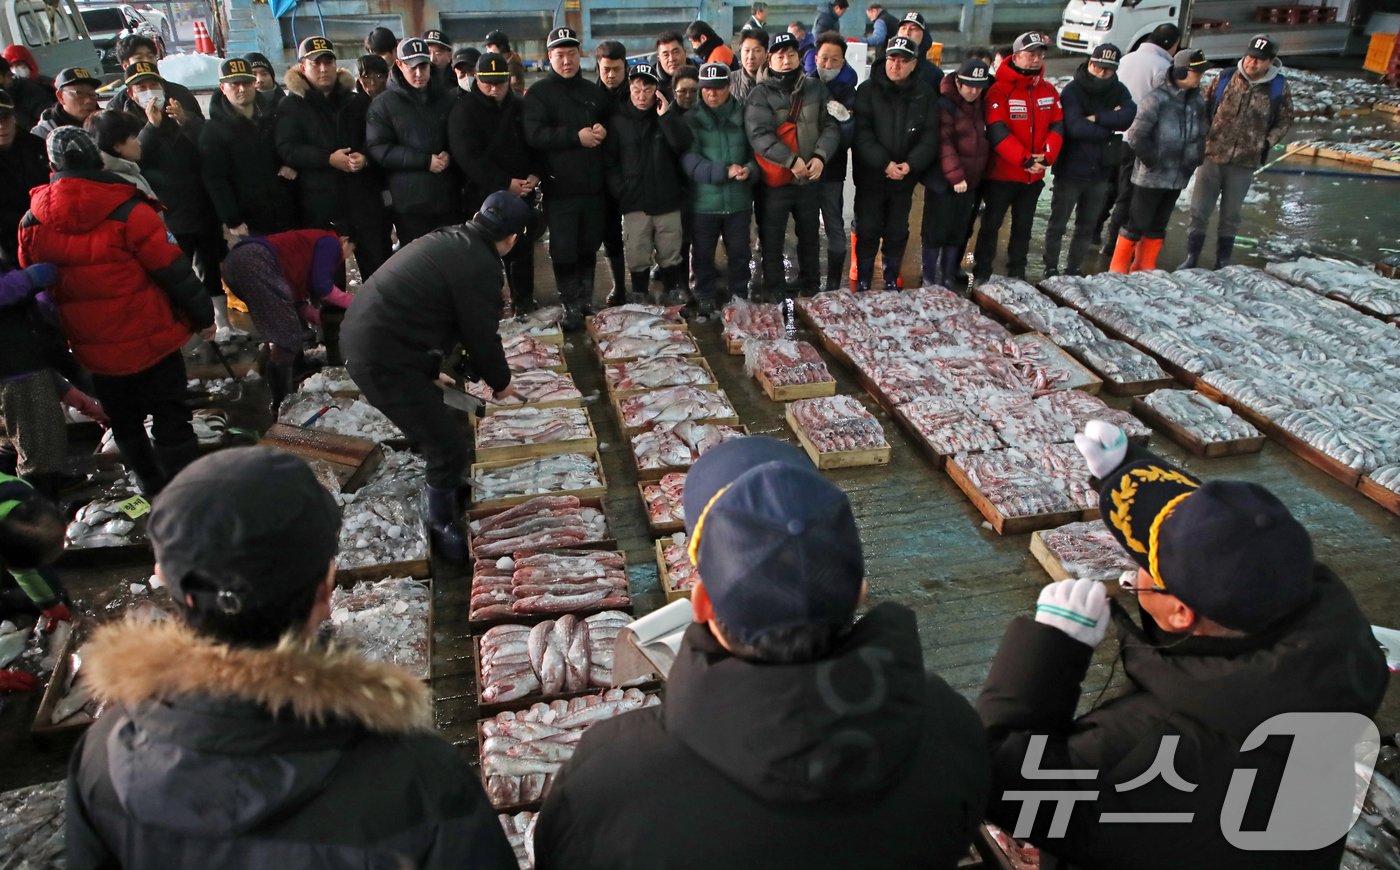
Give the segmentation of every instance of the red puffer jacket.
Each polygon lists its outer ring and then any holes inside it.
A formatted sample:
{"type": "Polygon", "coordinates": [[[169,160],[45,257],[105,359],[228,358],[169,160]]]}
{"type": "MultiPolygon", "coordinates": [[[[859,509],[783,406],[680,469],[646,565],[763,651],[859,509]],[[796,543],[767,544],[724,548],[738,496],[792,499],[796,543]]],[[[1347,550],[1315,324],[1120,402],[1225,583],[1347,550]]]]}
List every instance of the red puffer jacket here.
{"type": "Polygon", "coordinates": [[[988,179],[1029,183],[1045,179],[1045,173],[1033,175],[1025,170],[1034,154],[1045,154],[1047,167],[1055,162],[1062,145],[1062,111],[1056,89],[1042,78],[1041,73],[1027,74],[1006,61],[998,67],[995,81],[985,94],[987,132],[993,151],[987,174],[988,179]]]}
{"type": "Polygon", "coordinates": [[[975,190],[980,183],[987,165],[991,149],[987,138],[983,99],[972,102],[967,101],[959,94],[956,75],[947,75],[941,80],[938,104],[940,112],[939,139],[939,158],[926,174],[924,181],[926,187],[935,192],[941,193],[960,182],[966,181],[970,190],[975,190]]]}
{"type": "Polygon", "coordinates": [[[141,372],[184,345],[191,333],[213,325],[213,305],[192,272],[189,261],[173,241],[155,208],[134,186],[107,172],[55,172],[50,184],[33,190],[30,212],[20,221],[19,255],[22,266],[48,261],[58,267],[58,283],[48,291],[57,308],[59,323],[80,363],[95,375],[120,376],[141,372]]]}

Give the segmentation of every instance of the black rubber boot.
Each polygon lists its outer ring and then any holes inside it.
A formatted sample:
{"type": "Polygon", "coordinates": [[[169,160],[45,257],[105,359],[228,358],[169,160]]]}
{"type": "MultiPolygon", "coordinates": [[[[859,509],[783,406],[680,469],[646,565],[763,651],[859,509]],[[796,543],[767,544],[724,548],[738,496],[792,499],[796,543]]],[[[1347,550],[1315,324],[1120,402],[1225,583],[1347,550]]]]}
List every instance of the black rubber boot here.
{"type": "Polygon", "coordinates": [[[1231,264],[1232,254],[1235,241],[1235,237],[1219,237],[1217,240],[1217,249],[1215,267],[1217,269],[1225,268],[1231,264]]]}
{"type": "Polygon", "coordinates": [[[635,304],[645,304],[649,302],[650,275],[649,270],[638,270],[630,273],[631,283],[631,292],[630,301],[635,304]]]}
{"type": "Polygon", "coordinates": [[[901,275],[902,257],[896,259],[888,256],[882,256],[882,270],[883,288],[887,291],[896,291],[900,289],[899,283],[901,275]]]}
{"type": "Polygon", "coordinates": [[[874,258],[862,258],[857,260],[857,284],[856,288],[857,292],[865,292],[870,290],[873,278],[874,264],[874,258]]]}
{"type": "Polygon", "coordinates": [[[116,438],[116,442],[125,466],[135,477],[141,493],[148,499],[154,498],[164,487],[168,480],[155,449],[143,432],[137,439],[116,438]]]}
{"type": "Polygon", "coordinates": [[[596,277],[596,263],[581,268],[579,276],[580,286],[580,309],[586,316],[596,313],[597,307],[594,296],[596,277]]]}
{"type": "Polygon", "coordinates": [[[188,465],[200,458],[201,452],[198,440],[191,440],[187,442],[171,445],[155,445],[155,451],[159,458],[167,480],[172,480],[188,465]]]}
{"type": "Polygon", "coordinates": [[[940,275],[945,282],[942,286],[955,292],[961,292],[965,282],[957,277],[957,269],[962,257],[962,251],[959,247],[948,246],[939,249],[940,275]]]}
{"type": "Polygon", "coordinates": [[[275,419],[286,395],[290,392],[293,378],[293,362],[281,363],[268,362],[266,369],[266,376],[270,397],[270,410],[275,419]]]}
{"type": "Polygon", "coordinates": [[[459,564],[465,562],[468,554],[466,538],[460,524],[461,516],[455,489],[442,489],[426,486],[426,495],[428,514],[428,523],[433,545],[440,556],[450,563],[459,564]]]}
{"type": "Polygon", "coordinates": [[[828,253],[827,262],[827,284],[825,290],[830,291],[848,289],[849,282],[845,275],[845,254],[838,256],[828,253]]]}
{"type": "Polygon", "coordinates": [[[685,305],[688,301],[683,272],[685,267],[680,264],[661,269],[662,284],[665,291],[664,304],[670,306],[685,305]]]}
{"type": "Polygon", "coordinates": [[[345,310],[327,305],[321,308],[321,326],[323,339],[326,350],[326,364],[330,366],[343,366],[345,362],[340,350],[340,334],[341,326],[345,316],[345,310]]]}
{"type": "Polygon", "coordinates": [[[937,248],[921,247],[921,275],[924,286],[943,286],[942,265],[940,253],[941,249],[937,248]]]}
{"type": "Polygon", "coordinates": [[[1189,232],[1187,240],[1187,254],[1185,260],[1176,268],[1181,269],[1197,268],[1205,242],[1205,234],[1201,232],[1189,232]]]}
{"type": "Polygon", "coordinates": [[[607,260],[612,277],[613,287],[606,300],[605,305],[609,307],[625,304],[627,291],[628,274],[625,267],[624,259],[621,255],[609,256],[607,260]]]}

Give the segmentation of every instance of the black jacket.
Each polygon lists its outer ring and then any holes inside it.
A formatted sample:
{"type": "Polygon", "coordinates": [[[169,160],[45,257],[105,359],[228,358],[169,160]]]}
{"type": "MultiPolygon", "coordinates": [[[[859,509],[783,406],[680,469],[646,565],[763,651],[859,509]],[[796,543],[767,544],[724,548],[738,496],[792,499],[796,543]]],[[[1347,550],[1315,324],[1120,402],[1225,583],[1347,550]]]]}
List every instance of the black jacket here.
{"type": "Polygon", "coordinates": [[[854,160],[854,177],[857,184],[886,184],[892,187],[913,187],[938,156],[938,134],[939,116],[934,92],[925,83],[912,77],[897,85],[886,78],[871,78],[857,89],[855,116],[856,124],[853,150],[854,160]],[[885,176],[885,168],[889,162],[910,164],[911,172],[902,181],[892,181],[885,176]]]}
{"type": "Polygon", "coordinates": [[[1060,97],[1063,115],[1064,143],[1053,168],[1055,176],[1087,181],[1102,181],[1117,173],[1127,149],[1120,134],[1132,125],[1137,108],[1126,86],[1115,77],[1101,80],[1089,73],[1086,62],[1076,70],[1072,81],[1063,88],[1060,97]],[[1109,163],[1105,162],[1105,147],[1110,149],[1109,163]],[[1092,114],[1094,121],[1087,120],[1092,114]]]}
{"type": "Polygon", "coordinates": [[[355,78],[346,70],[340,69],[335,87],[328,96],[312,87],[297,67],[287,69],[284,79],[288,92],[276,111],[276,139],[279,158],[299,173],[296,182],[302,225],[312,228],[329,228],[333,221],[356,222],[359,216],[374,212],[376,223],[383,210],[383,175],[373,163],[359,173],[341,172],[330,165],[330,154],[344,147],[368,156],[365,140],[369,98],[354,91],[355,78]]]}
{"type": "Polygon", "coordinates": [[[689,627],[668,682],[664,704],[594,725],[556,779],[538,818],[535,840],[537,868],[603,868],[952,868],[967,853],[989,792],[984,740],[969,704],[936,676],[925,674],[914,615],[901,605],[883,604],[870,611],[832,655],[818,662],[786,666],[750,663],[729,655],[702,624],[689,627]]]}
{"type": "Polygon", "coordinates": [[[508,189],[513,178],[526,178],[532,174],[543,178],[540,156],[526,143],[523,126],[523,99],[512,90],[508,90],[502,104],[474,89],[459,96],[448,117],[448,139],[453,162],[459,167],[465,179],[462,206],[463,215],[469,217],[477,211],[485,197],[494,192],[508,189]]]}
{"type": "Polygon", "coordinates": [[[0,266],[7,265],[12,267],[17,264],[17,232],[20,221],[30,206],[30,192],[34,187],[48,183],[50,174],[45,143],[41,138],[17,128],[14,141],[9,148],[0,151],[0,266]]]}
{"type": "Polygon", "coordinates": [[[357,363],[436,376],[440,360],[462,343],[476,373],[495,390],[503,390],[512,380],[497,330],[502,311],[503,265],[494,245],[470,222],[433,231],[395,254],[363,285],[345,318],[342,329],[343,350],[353,369],[357,363]]]}
{"type": "Polygon", "coordinates": [[[610,194],[617,203],[621,213],[640,211],[650,215],[658,215],[679,210],[686,202],[686,192],[680,163],[681,157],[690,147],[692,134],[681,113],[673,110],[659,117],[655,110],[639,111],[630,101],[614,113],[608,126],[608,135],[604,142],[608,158],[607,183],[610,194]]]}
{"type": "Polygon", "coordinates": [[[354,652],[331,652],[287,642],[274,649],[232,649],[196,636],[176,618],[157,623],[129,621],[103,627],[84,648],[83,674],[108,702],[108,709],[79,742],[70,762],[66,808],[66,857],[69,868],[323,867],[328,868],[515,868],[513,854],[474,774],[453,747],[433,734],[431,697],[423,684],[394,666],[367,663],[354,652]]]}
{"type": "Polygon", "coordinates": [[[17,129],[21,131],[30,130],[38,121],[45,110],[56,104],[56,94],[51,82],[14,77],[8,92],[15,104],[15,113],[17,129]]]}
{"type": "MultiPolygon", "coordinates": [[[[1055,628],[1020,617],[1009,625],[977,704],[992,746],[996,796],[1007,789],[1097,791],[1097,800],[1077,801],[1064,838],[1049,838],[1050,807],[1042,804],[1031,841],[1078,868],[1311,868],[1336,870],[1344,843],[1313,853],[1243,852],[1229,845],[1222,833],[1222,805],[1235,769],[1258,768],[1243,830],[1264,830],[1288,755],[1289,741],[1270,741],[1257,750],[1242,754],[1241,745],[1256,727],[1277,714],[1299,711],[1345,711],[1374,716],[1389,681],[1385,660],[1350,592],[1330,570],[1318,565],[1314,596],[1300,611],[1264,633],[1249,638],[1177,638],[1160,632],[1148,616],[1146,631],[1114,603],[1114,620],[1120,631],[1120,656],[1128,680],[1125,692],[1077,719],[1073,716],[1093,650],[1055,628]],[[1180,736],[1172,758],[1175,772],[1195,789],[1188,795],[1159,777],[1122,793],[1115,789],[1149,769],[1167,735],[1180,736]],[[1031,736],[1049,735],[1039,768],[1100,771],[1098,779],[1027,779],[1020,775],[1031,736]],[[1194,812],[1186,824],[1101,822],[1101,812],[1194,812]]],[[[994,801],[988,818],[1012,827],[1023,803],[994,801]]]]}
{"type": "MultiPolygon", "coordinates": [[[[186,87],[170,82],[162,82],[167,105],[172,101],[179,102],[187,114],[187,120],[182,126],[166,115],[159,125],[146,124],[138,136],[142,151],[139,162],[142,172],[165,209],[162,215],[170,232],[175,235],[211,233],[217,229],[217,219],[203,181],[199,148],[199,143],[206,120],[197,100],[186,87]]],[[[111,107],[146,121],[145,111],[124,90],[113,99],[111,107]]]]}
{"type": "Polygon", "coordinates": [[[567,80],[552,72],[530,87],[524,99],[524,128],[527,142],[542,154],[548,174],[544,181],[545,198],[587,195],[602,195],[605,191],[605,147],[586,148],[579,144],[578,131],[596,123],[607,124],[618,103],[596,81],[584,78],[581,73],[567,80]]]}
{"type": "Polygon", "coordinates": [[[246,223],[253,234],[272,234],[297,227],[296,205],[291,182],[277,175],[283,164],[276,150],[276,123],[270,95],[259,93],[256,98],[253,119],[248,119],[232,108],[221,92],[216,92],[211,100],[209,116],[199,140],[204,183],[221,223],[230,228],[246,223]]]}
{"type": "Polygon", "coordinates": [[[440,75],[431,75],[425,88],[417,89],[408,84],[397,66],[391,70],[386,90],[374,99],[368,111],[366,139],[369,155],[386,172],[394,212],[457,215],[460,211],[460,176],[456,167],[451,165],[441,173],[432,173],[428,168],[433,155],[448,151],[447,117],[457,98],[458,88],[448,90],[440,75]]]}

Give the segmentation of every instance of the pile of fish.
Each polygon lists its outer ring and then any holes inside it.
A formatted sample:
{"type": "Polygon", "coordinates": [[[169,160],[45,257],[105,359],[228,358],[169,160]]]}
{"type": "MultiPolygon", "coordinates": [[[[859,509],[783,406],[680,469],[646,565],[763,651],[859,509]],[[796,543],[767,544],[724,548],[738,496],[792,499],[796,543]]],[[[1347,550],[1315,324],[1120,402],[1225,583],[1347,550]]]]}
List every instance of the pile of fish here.
{"type": "Polygon", "coordinates": [[[675,328],[684,324],[683,306],[664,306],[634,303],[607,308],[596,313],[591,320],[590,327],[595,334],[602,335],[638,334],[651,327],[675,328]]]}
{"type": "Polygon", "coordinates": [[[1374,483],[1393,492],[1400,493],[1400,463],[1380,467],[1369,473],[1368,477],[1374,483]]]}
{"type": "Polygon", "coordinates": [[[1137,563],[1125,552],[1102,521],[1083,521],[1070,523],[1051,530],[1046,530],[1039,533],[1042,544],[1055,556],[1068,576],[1077,579],[1091,579],[1115,584],[1125,571],[1136,571],[1137,563]]]}
{"type": "Polygon", "coordinates": [[[970,482],[1004,517],[1021,517],[1097,508],[1099,495],[1088,482],[1089,476],[1081,456],[1072,443],[1043,445],[1021,449],[1013,448],[974,454],[958,454],[955,460],[970,482]]]}
{"type": "Polygon", "coordinates": [[[675,423],[660,423],[648,430],[632,436],[631,442],[637,468],[642,471],[659,469],[688,467],[705,452],[721,443],[744,435],[743,430],[733,426],[690,421],[682,421],[675,423]]]}
{"type": "MultiPolygon", "coordinates": [[[[1288,70],[1289,91],[1295,117],[1325,117],[1334,115],[1338,110],[1369,108],[1374,104],[1393,98],[1394,90],[1377,77],[1341,76],[1308,71],[1290,66],[1288,70]]],[[[1209,80],[1201,85],[1203,90],[1209,90],[1209,80]]]]}
{"type": "Polygon", "coordinates": [[[656,424],[709,420],[731,420],[737,417],[737,413],[723,391],[712,392],[693,386],[676,386],[619,398],[617,402],[623,427],[627,429],[640,429],[656,424]]]}
{"type": "MultiPolygon", "coordinates": [[[[1380,750],[1381,760],[1371,774],[1369,786],[1355,802],[1359,815],[1347,835],[1345,850],[1341,864],[1342,870],[1400,870],[1400,789],[1380,768],[1389,766],[1384,759],[1394,750],[1387,746],[1380,750]]],[[[1357,766],[1358,781],[1368,772],[1357,766]]]]}
{"type": "Polygon", "coordinates": [[[803,341],[779,339],[775,340],[751,340],[744,345],[745,369],[752,377],[761,371],[769,383],[775,386],[786,386],[803,384],[834,383],[834,379],[821,356],[813,346],[803,341]]]}
{"type": "Polygon", "coordinates": [[[808,441],[819,453],[860,450],[885,447],[889,446],[881,425],[858,400],[846,395],[798,400],[789,404],[788,409],[794,421],[808,441]]]}
{"type": "Polygon", "coordinates": [[[563,315],[563,307],[559,305],[540,308],[531,313],[501,320],[498,325],[498,334],[504,339],[522,335],[526,335],[538,338],[544,336],[556,337],[562,345],[562,332],[559,322],[563,315]]]}
{"type": "Polygon", "coordinates": [[[663,559],[666,565],[669,588],[674,591],[689,590],[699,578],[698,573],[689,557],[687,546],[687,535],[683,532],[677,532],[663,545],[663,559]]]}
{"type": "Polygon", "coordinates": [[[606,611],[582,618],[567,614],[531,625],[506,624],[493,627],[482,634],[479,644],[480,700],[488,704],[504,703],[535,695],[552,696],[565,692],[579,692],[591,688],[611,688],[614,642],[619,632],[633,619],[620,611],[606,611]]]}
{"type": "Polygon", "coordinates": [[[553,552],[532,554],[516,558],[504,556],[497,559],[477,558],[474,563],[470,602],[470,619],[474,621],[497,621],[523,615],[550,614],[616,609],[630,606],[631,601],[627,583],[625,556],[615,551],[561,549],[553,552]]]}
{"type": "Polygon", "coordinates": [[[99,498],[82,507],[67,527],[65,535],[65,546],[72,548],[95,548],[125,546],[144,542],[144,520],[139,524],[120,509],[120,505],[130,499],[134,493],[129,492],[112,497],[99,498]]]}
{"type": "Polygon", "coordinates": [[[54,870],[66,866],[64,812],[67,783],[61,781],[24,787],[0,794],[0,867],[22,870],[54,870]]]}
{"type": "Polygon", "coordinates": [[[422,455],[408,450],[399,450],[383,447],[383,459],[368,480],[354,494],[354,498],[390,495],[402,497],[417,497],[422,493],[425,485],[426,461],[422,455]]]}
{"type": "Polygon", "coordinates": [[[1072,442],[1076,431],[1073,421],[1049,403],[1040,401],[1024,393],[1008,392],[988,392],[978,410],[981,416],[991,424],[1002,441],[1009,447],[1031,447],[1046,444],[1072,442]]]}
{"type": "Polygon", "coordinates": [[[993,427],[976,413],[976,407],[960,396],[928,396],[900,405],[897,410],[936,455],[945,456],[957,453],[972,453],[998,449],[1005,446],[993,427]]]}
{"type": "Polygon", "coordinates": [[[564,365],[562,346],[555,344],[541,341],[529,335],[516,335],[508,338],[502,338],[502,344],[508,365],[512,372],[519,372],[537,369],[561,369],[564,365]]]}
{"type": "Polygon", "coordinates": [[[782,305],[774,304],[752,303],[736,297],[721,310],[723,324],[722,335],[725,341],[732,345],[756,339],[775,340],[784,337],[785,329],[782,305]]]}
{"type": "Polygon", "coordinates": [[[346,570],[372,566],[397,564],[428,559],[428,540],[417,494],[407,496],[389,495],[365,495],[361,493],[342,494],[337,497],[342,505],[342,519],[339,537],[339,551],[336,559],[337,569],[346,570]]]}
{"type": "Polygon", "coordinates": [[[485,403],[488,410],[525,404],[581,399],[582,395],[570,374],[541,369],[513,373],[510,386],[516,391],[516,395],[497,401],[493,390],[483,381],[469,381],[463,386],[466,392],[485,403]]]}
{"type": "Polygon", "coordinates": [[[1060,390],[1037,397],[1036,403],[1068,418],[1074,431],[1082,431],[1089,421],[1096,419],[1111,423],[1123,430],[1129,439],[1146,440],[1152,433],[1151,428],[1130,413],[1107,405],[1097,396],[1078,390],[1060,390]]]}
{"type": "Polygon", "coordinates": [[[663,476],[658,482],[643,484],[642,491],[649,522],[653,527],[661,527],[684,523],[683,496],[686,473],[670,473],[663,476]]]}
{"type": "Polygon", "coordinates": [[[1166,380],[1169,376],[1154,358],[1125,342],[1108,337],[1075,346],[1070,350],[1082,361],[1107,381],[1113,384],[1130,384],[1166,380]]]}
{"type": "Polygon", "coordinates": [[[399,665],[419,679],[430,678],[430,607],[431,591],[427,583],[409,578],[392,578],[373,582],[362,582],[350,589],[336,587],[332,594],[330,622],[336,639],[355,648],[369,661],[399,665]]]}
{"type": "Polygon", "coordinates": [[[1261,433],[1250,423],[1237,415],[1228,407],[1217,403],[1194,391],[1180,390],[1158,390],[1143,397],[1143,403],[1171,422],[1185,430],[1197,441],[1205,444],[1261,437],[1261,433]]]}
{"type": "Polygon", "coordinates": [[[299,389],[304,392],[313,393],[352,394],[358,395],[360,391],[356,384],[350,376],[347,368],[342,366],[324,368],[310,375],[301,382],[299,389]]]}
{"type": "Polygon", "coordinates": [[[1037,395],[1074,386],[1071,382],[1076,375],[1082,377],[1082,372],[1073,367],[1070,361],[1052,350],[1036,333],[1027,333],[1001,345],[1001,350],[1013,367],[1019,371],[1037,395]]]}
{"type": "Polygon", "coordinates": [[[542,408],[529,406],[500,412],[478,419],[475,432],[477,450],[513,446],[590,439],[592,434],[586,411],[576,408],[542,408]]]}
{"type": "Polygon", "coordinates": [[[540,496],[495,514],[470,521],[469,526],[471,554],[476,559],[497,559],[504,556],[524,556],[555,549],[575,547],[608,539],[610,533],[605,515],[597,508],[582,505],[576,496],[540,496]]]}
{"type": "Polygon", "coordinates": [[[606,365],[604,371],[607,390],[614,393],[642,391],[674,386],[696,386],[714,383],[714,377],[707,369],[689,358],[680,356],[655,356],[627,362],[606,365]]]}
{"type": "Polygon", "coordinates": [[[537,816],[535,812],[523,811],[512,815],[501,813],[498,817],[508,840],[514,852],[520,870],[534,870],[535,862],[533,841],[537,816]]]}
{"type": "Polygon", "coordinates": [[[381,411],[360,398],[334,396],[329,393],[301,391],[287,397],[280,409],[277,419],[282,423],[368,439],[377,443],[388,440],[403,440],[403,434],[381,411]]]}
{"type": "Polygon", "coordinates": [[[481,767],[489,800],[498,809],[537,802],[545,796],[556,772],[571,756],[587,728],[596,723],[636,709],[660,705],[660,698],[632,689],[612,689],[599,694],[537,703],[525,710],[503,712],[481,722],[481,767]]]}
{"type": "Polygon", "coordinates": [[[1400,316],[1400,280],[1384,277],[1370,267],[1332,258],[1304,258],[1291,262],[1269,264],[1264,268],[1267,272],[1322,295],[1347,302],[1383,317],[1400,316]]]}
{"type": "Polygon", "coordinates": [[[593,317],[590,327],[604,362],[628,360],[666,355],[691,355],[700,353],[698,347],[684,326],[679,307],[666,308],[652,305],[630,304],[603,310],[593,317]]]}
{"type": "Polygon", "coordinates": [[[568,453],[552,456],[522,460],[518,462],[478,470],[471,480],[474,501],[480,503],[518,497],[599,489],[603,487],[601,469],[595,454],[568,453]]]}

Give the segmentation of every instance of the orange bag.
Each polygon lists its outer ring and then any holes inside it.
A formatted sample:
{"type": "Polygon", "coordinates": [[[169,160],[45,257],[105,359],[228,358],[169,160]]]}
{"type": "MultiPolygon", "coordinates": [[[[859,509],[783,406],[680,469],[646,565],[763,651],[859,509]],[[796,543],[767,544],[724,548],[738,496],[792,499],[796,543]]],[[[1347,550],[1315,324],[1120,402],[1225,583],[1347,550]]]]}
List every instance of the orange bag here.
{"type": "MultiPolygon", "coordinates": [[[[755,151],[755,158],[763,175],[764,185],[771,187],[779,187],[789,185],[795,178],[794,173],[788,168],[772,162],[755,151]]],[[[777,137],[796,155],[798,151],[796,120],[802,108],[802,98],[795,95],[789,109],[788,120],[778,124],[776,131],[777,137]]]]}

